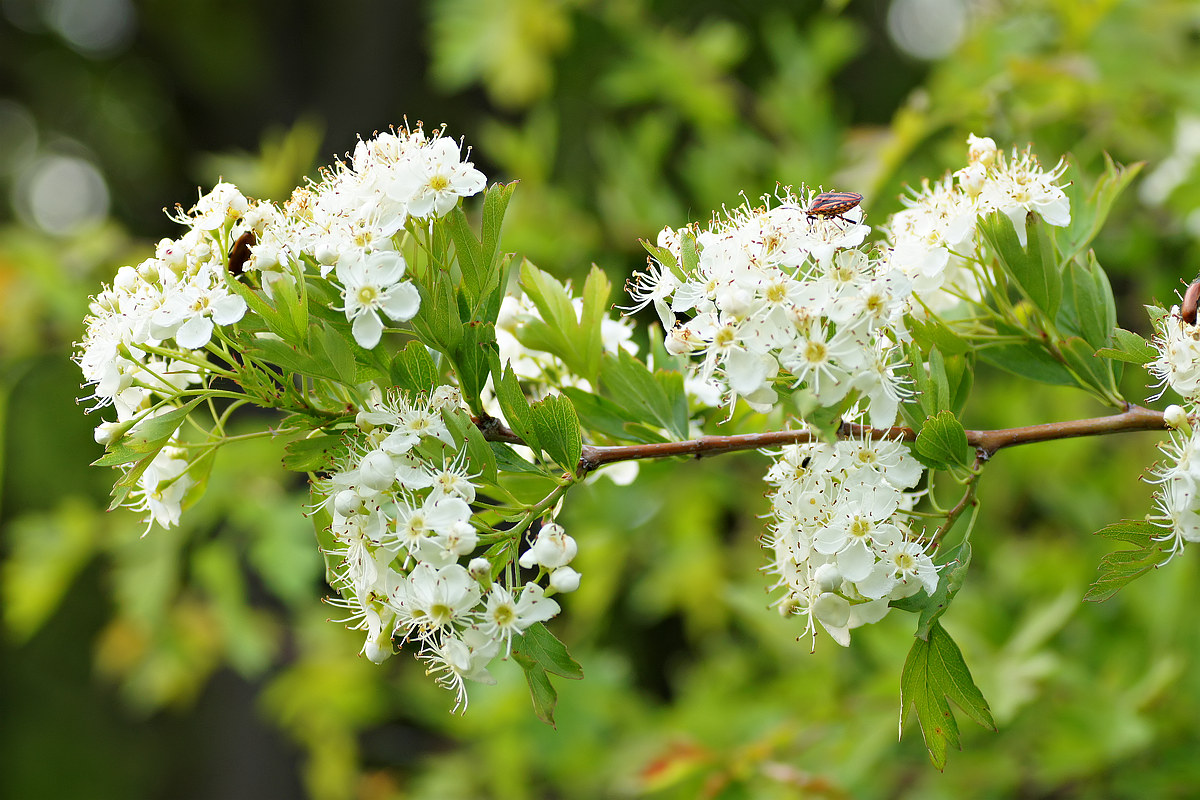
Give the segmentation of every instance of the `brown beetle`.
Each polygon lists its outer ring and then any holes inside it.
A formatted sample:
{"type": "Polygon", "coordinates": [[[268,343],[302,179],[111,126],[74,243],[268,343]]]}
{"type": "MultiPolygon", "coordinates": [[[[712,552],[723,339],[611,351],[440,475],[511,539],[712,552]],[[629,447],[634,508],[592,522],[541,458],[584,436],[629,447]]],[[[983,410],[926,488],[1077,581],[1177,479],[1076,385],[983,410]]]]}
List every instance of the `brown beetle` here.
{"type": "Polygon", "coordinates": [[[1196,325],[1197,319],[1198,306],[1200,306],[1200,277],[1197,280],[1190,284],[1184,294],[1181,306],[1181,316],[1184,322],[1190,325],[1196,325]]]}
{"type": "Polygon", "coordinates": [[[251,247],[257,242],[254,230],[247,230],[235,241],[229,253],[228,260],[228,270],[230,274],[236,276],[243,273],[245,264],[251,256],[251,247]]]}

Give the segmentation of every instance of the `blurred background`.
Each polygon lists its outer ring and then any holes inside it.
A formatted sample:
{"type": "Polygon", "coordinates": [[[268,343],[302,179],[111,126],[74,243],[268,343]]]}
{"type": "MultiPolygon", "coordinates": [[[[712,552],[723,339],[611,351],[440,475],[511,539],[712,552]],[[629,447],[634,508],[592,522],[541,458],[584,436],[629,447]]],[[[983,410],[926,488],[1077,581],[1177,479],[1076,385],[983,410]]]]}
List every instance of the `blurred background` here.
{"type": "MultiPolygon", "coordinates": [[[[463,717],[405,655],[377,667],[356,655],[362,638],[332,623],[302,484],[283,471],[274,448],[247,444],[221,454],[207,494],[176,530],[144,532],[134,514],[104,511],[113,473],[87,465],[98,456],[70,355],[91,293],[177,228],[162,212],[224,177],[254,196],[278,199],[371,132],[418,119],[463,137],[491,180],[521,179],[505,229],[505,245],[564,279],[599,263],[618,284],[645,260],[637,241],[789,182],[858,191],[874,221],[896,209],[905,187],[962,165],[969,131],[1021,148],[1030,142],[1048,167],[1069,152],[1084,179],[1100,174],[1105,156],[1148,166],[1117,206],[1095,248],[1117,291],[1121,326],[1146,332],[1143,302],[1170,302],[1200,264],[1200,3],[1168,0],[870,0],[863,2],[667,0],[263,0],[0,0],[0,608],[0,796],[8,798],[863,798],[1184,798],[1200,793],[1200,628],[1188,610],[1200,602],[1198,553],[1188,552],[1099,606],[1080,601],[1110,543],[1090,535],[1105,523],[1148,513],[1150,490],[1139,478],[1156,456],[1154,437],[1142,434],[1006,451],[988,467],[969,581],[946,618],[1001,728],[992,734],[961,718],[964,748],[940,774],[931,768],[913,719],[897,742],[899,676],[915,621],[902,613],[855,633],[853,648],[794,641],[800,630],[768,609],[760,551],[764,458],[754,455],[646,466],[632,488],[601,481],[571,496],[561,520],[579,542],[583,584],[554,626],[588,675],[582,683],[561,682],[557,731],[535,720],[519,670],[501,664],[498,686],[477,688],[463,717]]],[[[1105,413],[1078,393],[1032,385],[982,367],[966,425],[989,428],[1105,413]]],[[[1127,396],[1146,397],[1146,376],[1130,372],[1127,396]]]]}

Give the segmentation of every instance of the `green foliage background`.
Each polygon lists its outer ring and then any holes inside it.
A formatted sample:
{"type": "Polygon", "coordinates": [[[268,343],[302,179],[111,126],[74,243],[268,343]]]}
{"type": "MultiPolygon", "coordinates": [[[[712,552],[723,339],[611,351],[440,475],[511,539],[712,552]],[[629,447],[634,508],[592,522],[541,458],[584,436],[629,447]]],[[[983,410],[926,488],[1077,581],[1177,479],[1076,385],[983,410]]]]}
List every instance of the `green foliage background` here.
{"type": "MultiPolygon", "coordinates": [[[[942,774],[932,770],[912,719],[897,742],[899,675],[915,623],[902,613],[860,631],[847,651],[824,639],[813,655],[792,624],[768,610],[758,549],[765,459],[756,455],[648,465],[631,488],[601,480],[569,497],[562,521],[579,542],[583,583],[554,627],[586,670],[583,683],[561,683],[557,731],[535,720],[518,668],[505,664],[461,718],[407,657],[376,667],[356,655],[361,638],[330,623],[303,486],[286,485],[277,450],[260,442],[221,454],[207,495],[177,530],[142,533],[132,514],[103,512],[112,475],[86,465],[98,456],[68,356],[91,294],[121,264],[138,262],[173,226],[158,212],[223,176],[255,195],[280,199],[305,175],[370,132],[409,118],[450,125],[493,180],[519,179],[504,244],[560,277],[580,280],[594,261],[617,283],[643,262],[637,240],[793,181],[862,192],[875,221],[895,209],[904,186],[962,164],[968,131],[1036,149],[1046,163],[1069,151],[1085,176],[1100,173],[1105,151],[1121,163],[1171,164],[1178,186],[1159,199],[1143,191],[1144,176],[1119,203],[1095,248],[1118,293],[1120,325],[1145,333],[1144,301],[1169,301],[1197,267],[1200,182],[1175,131],[1200,112],[1200,16],[1193,2],[1008,2],[973,5],[968,33],[946,57],[923,63],[899,53],[886,34],[887,3],[546,0],[328,3],[136,2],[133,37],[112,52],[80,54],[45,21],[61,3],[10,0],[0,6],[0,102],[17,104],[38,132],[37,151],[5,145],[0,186],[9,195],[0,229],[0,417],[2,421],[0,727],[0,795],[7,797],[311,797],[1130,798],[1195,796],[1199,786],[1200,632],[1190,612],[1200,597],[1200,570],[1191,551],[1099,606],[1080,602],[1109,544],[1089,532],[1148,512],[1150,489],[1138,479],[1157,451],[1149,434],[1055,443],[1003,452],[987,469],[969,579],[945,620],[993,708],[998,734],[963,723],[963,747],[942,774]],[[83,152],[102,170],[113,198],[111,219],[68,238],[52,238],[19,220],[20,172],[36,152],[83,152]]],[[[1001,427],[1102,413],[1088,398],[982,370],[968,426],[1001,427]]],[[[1126,389],[1138,397],[1145,376],[1129,374],[1126,389]]]]}

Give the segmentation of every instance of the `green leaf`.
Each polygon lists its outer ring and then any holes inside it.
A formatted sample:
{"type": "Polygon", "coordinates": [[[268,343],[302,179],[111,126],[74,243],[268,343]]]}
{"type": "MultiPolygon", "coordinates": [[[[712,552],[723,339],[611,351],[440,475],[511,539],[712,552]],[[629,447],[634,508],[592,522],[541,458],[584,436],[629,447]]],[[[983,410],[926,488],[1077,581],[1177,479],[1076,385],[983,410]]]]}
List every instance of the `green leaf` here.
{"type": "Polygon", "coordinates": [[[1064,272],[1064,294],[1057,321],[1059,329],[1069,334],[1080,336],[1095,350],[1105,347],[1110,343],[1116,323],[1115,301],[1106,274],[1096,261],[1093,253],[1089,252],[1089,259],[1086,265],[1073,261],[1068,264],[1064,272]]]}
{"type": "Polygon", "coordinates": [[[491,373],[493,363],[498,363],[498,347],[496,341],[494,324],[490,322],[471,322],[463,328],[463,334],[453,351],[452,358],[462,391],[470,407],[478,411],[480,407],[480,395],[491,373]]]}
{"type": "Polygon", "coordinates": [[[969,542],[965,540],[957,546],[938,553],[938,563],[940,567],[938,584],[933,594],[929,596],[920,613],[916,634],[920,639],[929,640],[933,626],[949,607],[952,600],[962,586],[970,563],[972,552],[969,542]]]}
{"type": "Polygon", "coordinates": [[[932,395],[932,409],[931,414],[936,414],[949,410],[951,395],[949,383],[946,373],[944,357],[938,349],[934,348],[929,354],[928,363],[930,384],[929,389],[932,395]]]}
{"type": "Polygon", "coordinates": [[[1065,233],[1064,256],[1069,259],[1084,251],[1098,235],[1116,199],[1139,173],[1144,166],[1144,162],[1139,162],[1123,167],[1115,162],[1105,153],[1105,171],[1084,199],[1085,183],[1075,179],[1066,190],[1071,199],[1072,220],[1065,233]]]}
{"type": "Polygon", "coordinates": [[[514,433],[522,439],[525,444],[535,451],[543,449],[539,440],[532,409],[511,366],[506,366],[499,382],[495,384],[496,396],[508,425],[514,433]]]}
{"type": "Polygon", "coordinates": [[[419,340],[411,340],[396,354],[391,363],[389,373],[393,384],[414,394],[427,394],[439,385],[439,370],[427,347],[419,340]]]}
{"type": "MultiPolygon", "coordinates": [[[[286,341],[298,343],[306,339],[306,328],[298,327],[298,317],[307,321],[307,303],[301,310],[292,303],[283,300],[281,309],[271,304],[266,298],[227,274],[225,282],[226,286],[245,301],[249,309],[260,317],[270,331],[286,341]]],[[[281,281],[280,292],[291,294],[287,290],[294,292],[295,288],[289,285],[287,281],[281,281]]],[[[277,305],[282,301],[276,300],[277,305]]]]}
{"type": "MultiPolygon", "coordinates": [[[[508,257],[501,251],[500,245],[503,222],[506,210],[518,182],[514,181],[507,184],[493,184],[485,193],[481,225],[481,252],[487,263],[486,281],[482,283],[482,294],[486,296],[507,285],[503,278],[508,257]]],[[[494,314],[485,319],[495,322],[494,314]]]]}
{"type": "Polygon", "coordinates": [[[958,647],[938,621],[933,623],[927,639],[916,638],[904,665],[901,682],[901,726],[910,708],[915,709],[929,755],[935,767],[943,771],[947,761],[947,751],[950,746],[960,748],[958,725],[950,704],[950,700],[979,725],[992,730],[996,729],[988,704],[973,680],[958,647]]]}
{"type": "Polygon", "coordinates": [[[541,446],[552,459],[564,469],[573,473],[577,468],[582,448],[582,440],[578,417],[570,400],[563,395],[551,395],[532,405],[533,420],[541,446]]]}
{"type": "Polygon", "coordinates": [[[1164,563],[1170,558],[1172,538],[1169,531],[1145,521],[1123,521],[1108,526],[1095,533],[1097,535],[1134,545],[1132,549],[1122,550],[1107,554],[1102,557],[1098,568],[1100,575],[1087,591],[1083,599],[1087,601],[1100,602],[1110,598],[1134,580],[1164,563]]]}
{"type": "Polygon", "coordinates": [[[105,455],[93,462],[93,466],[115,466],[139,461],[147,455],[156,455],[167,443],[189,414],[204,398],[197,397],[184,405],[167,412],[143,419],[130,429],[119,439],[110,445],[105,455]]]}
{"type": "Polygon", "coordinates": [[[147,468],[157,456],[189,414],[202,401],[202,397],[193,399],[183,406],[161,415],[144,420],[136,425],[111,447],[110,452],[93,463],[99,466],[113,466],[137,462],[114,483],[109,511],[114,510],[121,505],[147,468]]]}
{"type": "Polygon", "coordinates": [[[564,645],[541,623],[536,623],[525,630],[524,634],[513,639],[512,656],[525,673],[536,715],[549,725],[554,726],[554,712],[557,701],[557,693],[550,681],[547,672],[575,681],[583,677],[582,667],[571,658],[564,645]]]}
{"type": "Polygon", "coordinates": [[[925,416],[931,416],[938,413],[936,391],[926,366],[926,358],[915,341],[909,343],[908,352],[909,375],[914,384],[915,397],[925,416]]]}
{"type": "Polygon", "coordinates": [[[1115,348],[1102,348],[1095,354],[1101,357],[1140,365],[1144,365],[1153,361],[1158,357],[1157,350],[1141,336],[1133,332],[1117,327],[1114,332],[1114,340],[1115,348]]]}
{"type": "Polygon", "coordinates": [[[960,337],[956,332],[937,317],[929,317],[923,320],[910,317],[906,319],[906,323],[910,328],[918,341],[929,343],[948,355],[956,355],[968,352],[972,349],[971,343],[960,337]]]}
{"type": "Polygon", "coordinates": [[[1083,384],[1094,388],[1103,395],[1111,396],[1117,393],[1115,377],[1112,371],[1112,361],[1096,357],[1093,346],[1079,337],[1071,337],[1059,343],[1059,349],[1067,363],[1083,384]]]}
{"type": "MultiPolygon", "coordinates": [[[[332,372],[337,376],[336,380],[344,384],[353,385],[359,382],[357,364],[353,350],[340,330],[329,324],[322,322],[320,336],[311,335],[310,349],[316,359],[328,363],[332,368],[332,372]]],[[[341,330],[348,333],[344,326],[341,330]]]]}
{"type": "Polygon", "coordinates": [[[1054,246],[1047,232],[1047,225],[1033,212],[1027,213],[1025,221],[1026,246],[1022,247],[1012,222],[1006,215],[995,212],[981,220],[979,229],[1005,272],[1029,300],[1051,319],[1055,318],[1062,294],[1062,279],[1054,246]]]}
{"type": "Polygon", "coordinates": [[[270,363],[280,368],[286,375],[282,378],[287,381],[287,373],[300,374],[325,379],[336,382],[342,382],[342,376],[329,358],[317,357],[293,345],[279,339],[265,338],[246,339],[245,350],[246,354],[256,360],[270,363]]]}
{"type": "Polygon", "coordinates": [[[965,429],[955,415],[948,411],[941,411],[937,415],[927,418],[916,438],[915,451],[937,469],[947,469],[954,466],[963,467],[970,467],[973,459],[973,453],[966,436],[965,429]]]}
{"type": "Polygon", "coordinates": [[[460,205],[456,206],[443,219],[454,245],[457,259],[462,274],[464,290],[470,304],[475,306],[483,294],[483,288],[488,279],[487,272],[489,265],[485,263],[481,244],[475,237],[467,217],[460,205]]]}
{"type": "Polygon", "coordinates": [[[413,329],[424,343],[448,355],[452,353],[463,336],[463,326],[459,310],[458,301],[452,279],[448,272],[440,271],[435,273],[433,285],[427,286],[417,283],[421,296],[421,304],[418,313],[411,321],[413,329]]]}
{"type": "Polygon", "coordinates": [[[682,377],[679,373],[664,373],[661,380],[639,360],[621,349],[617,354],[605,353],[602,363],[601,382],[605,392],[643,419],[647,418],[670,432],[679,439],[686,439],[688,434],[686,396],[683,392],[682,377]]]}
{"type": "Polygon", "coordinates": [[[1054,359],[1041,344],[1032,341],[1020,344],[984,347],[978,350],[979,359],[1019,377],[1053,385],[1074,386],[1078,385],[1078,380],[1064,365],[1054,359]]]}
{"type": "Polygon", "coordinates": [[[598,381],[601,357],[604,351],[602,335],[602,324],[609,310],[609,297],[613,288],[604,271],[593,265],[585,281],[582,298],[582,309],[580,314],[579,333],[583,341],[581,349],[586,361],[587,371],[580,375],[594,384],[598,381]]]}
{"type": "Polygon", "coordinates": [[[294,440],[286,445],[283,460],[284,467],[291,471],[306,473],[328,472],[333,466],[347,451],[347,445],[343,437],[331,435],[317,435],[294,440]]]}

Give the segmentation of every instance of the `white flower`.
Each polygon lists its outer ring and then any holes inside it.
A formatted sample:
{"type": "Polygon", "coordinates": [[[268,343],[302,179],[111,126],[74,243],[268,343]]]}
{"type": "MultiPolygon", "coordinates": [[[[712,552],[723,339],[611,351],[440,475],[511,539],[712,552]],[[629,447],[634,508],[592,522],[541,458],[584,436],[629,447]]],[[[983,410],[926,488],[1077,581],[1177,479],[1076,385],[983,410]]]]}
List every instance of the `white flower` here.
{"type": "Polygon", "coordinates": [[[531,568],[536,565],[549,569],[553,569],[567,565],[577,554],[577,546],[575,541],[558,523],[547,523],[541,527],[532,546],[521,555],[519,562],[522,567],[531,568]]]}
{"type": "Polygon", "coordinates": [[[367,349],[373,349],[380,340],[384,326],[379,316],[380,311],[395,322],[404,322],[416,315],[420,305],[420,294],[411,283],[401,282],[406,266],[403,255],[393,250],[378,250],[368,254],[358,252],[343,256],[337,260],[336,275],[344,287],[344,311],[348,320],[352,322],[352,332],[359,345],[367,349]]]}
{"type": "Polygon", "coordinates": [[[557,602],[546,597],[542,586],[529,582],[521,591],[519,600],[515,600],[510,592],[502,586],[494,583],[488,594],[487,604],[479,627],[491,637],[504,642],[506,646],[506,657],[511,651],[511,639],[514,634],[522,635],[527,628],[538,622],[544,622],[558,614],[560,608],[557,602]]]}

